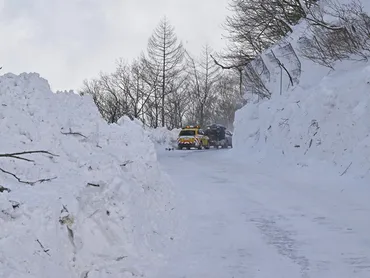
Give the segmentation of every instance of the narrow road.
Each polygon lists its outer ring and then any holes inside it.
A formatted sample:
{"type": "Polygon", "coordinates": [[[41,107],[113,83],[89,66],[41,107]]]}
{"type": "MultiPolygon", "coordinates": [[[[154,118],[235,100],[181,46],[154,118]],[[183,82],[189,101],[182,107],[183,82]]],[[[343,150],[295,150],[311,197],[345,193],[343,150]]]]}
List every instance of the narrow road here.
{"type": "Polygon", "coordinates": [[[291,181],[288,175],[268,174],[269,170],[257,165],[246,165],[233,159],[230,150],[211,150],[195,151],[176,151],[159,153],[159,159],[163,169],[172,177],[177,197],[177,210],[181,216],[182,234],[175,238],[167,267],[162,270],[160,277],[167,278],[295,278],[366,278],[370,277],[370,212],[369,189],[359,192],[355,185],[325,184],[291,181]]]}

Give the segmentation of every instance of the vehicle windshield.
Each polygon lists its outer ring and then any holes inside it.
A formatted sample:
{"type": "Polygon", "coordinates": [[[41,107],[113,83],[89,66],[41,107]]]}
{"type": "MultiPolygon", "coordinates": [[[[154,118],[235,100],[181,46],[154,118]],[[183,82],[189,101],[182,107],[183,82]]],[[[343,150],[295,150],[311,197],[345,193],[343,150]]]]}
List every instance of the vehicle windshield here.
{"type": "Polygon", "coordinates": [[[182,130],[179,134],[179,136],[195,136],[195,130],[182,130]]]}

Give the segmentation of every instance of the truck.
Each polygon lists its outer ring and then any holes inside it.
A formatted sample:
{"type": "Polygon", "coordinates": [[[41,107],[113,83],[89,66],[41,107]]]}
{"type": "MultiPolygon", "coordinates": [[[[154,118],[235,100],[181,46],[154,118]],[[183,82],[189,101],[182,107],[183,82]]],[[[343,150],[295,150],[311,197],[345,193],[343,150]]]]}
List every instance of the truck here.
{"type": "Polygon", "coordinates": [[[208,137],[209,145],[215,148],[220,148],[218,147],[227,148],[230,146],[233,147],[230,144],[230,139],[229,141],[226,135],[226,127],[220,124],[213,124],[208,126],[207,127],[204,132],[207,137],[208,137]]]}

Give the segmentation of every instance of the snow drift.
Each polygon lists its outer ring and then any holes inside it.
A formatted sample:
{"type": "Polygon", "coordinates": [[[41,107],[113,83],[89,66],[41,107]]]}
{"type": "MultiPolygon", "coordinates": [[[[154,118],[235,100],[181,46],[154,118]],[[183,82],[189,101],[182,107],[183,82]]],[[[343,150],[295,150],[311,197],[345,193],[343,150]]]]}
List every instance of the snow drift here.
{"type": "Polygon", "coordinates": [[[23,154],[0,158],[0,277],[6,278],[41,277],[101,277],[130,277],[134,276],[155,277],[155,270],[165,261],[164,250],[173,240],[174,210],[171,200],[172,195],[169,180],[160,170],[157,161],[154,145],[138,122],[123,117],[118,124],[108,125],[101,118],[92,100],[72,93],[52,93],[48,83],[37,74],[6,75],[0,77],[0,154],[30,151],[46,151],[42,153],[23,154]]]}
{"type": "Polygon", "coordinates": [[[370,114],[370,63],[345,61],[336,63],[334,71],[305,59],[299,55],[298,44],[300,37],[307,34],[309,30],[306,21],[294,27],[293,33],[278,44],[264,52],[261,56],[267,67],[270,74],[269,78],[264,80],[266,85],[272,93],[272,99],[260,101],[254,96],[248,95],[250,102],[236,113],[234,140],[235,151],[240,155],[242,151],[245,157],[272,162],[275,166],[284,161],[291,165],[320,169],[316,166],[330,165],[335,167],[321,167],[324,173],[328,173],[329,168],[333,170],[332,174],[350,176],[360,178],[370,178],[370,126],[369,122],[370,114]],[[283,72],[282,94],[280,96],[280,68],[271,57],[271,50],[293,75],[294,86],[289,86],[288,76],[283,72]],[[290,57],[285,54],[287,46],[292,47],[298,56],[299,63],[294,63],[290,57]],[[300,76],[294,75],[297,71],[301,72],[300,76]]]}
{"type": "Polygon", "coordinates": [[[157,127],[159,128],[151,129],[149,131],[149,136],[156,146],[175,147],[177,146],[177,139],[178,135],[181,130],[182,129],[174,129],[170,130],[165,127],[157,127]]]}

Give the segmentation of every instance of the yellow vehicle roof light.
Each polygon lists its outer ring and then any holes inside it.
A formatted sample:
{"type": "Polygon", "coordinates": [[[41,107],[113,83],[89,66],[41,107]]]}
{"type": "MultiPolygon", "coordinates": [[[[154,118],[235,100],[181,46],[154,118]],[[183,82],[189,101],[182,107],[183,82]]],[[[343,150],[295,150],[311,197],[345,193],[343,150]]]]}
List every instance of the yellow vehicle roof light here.
{"type": "Polygon", "coordinates": [[[194,126],[192,125],[188,125],[182,128],[183,129],[192,129],[190,128],[195,129],[193,128],[197,129],[200,129],[200,126],[198,125],[194,126]]]}

